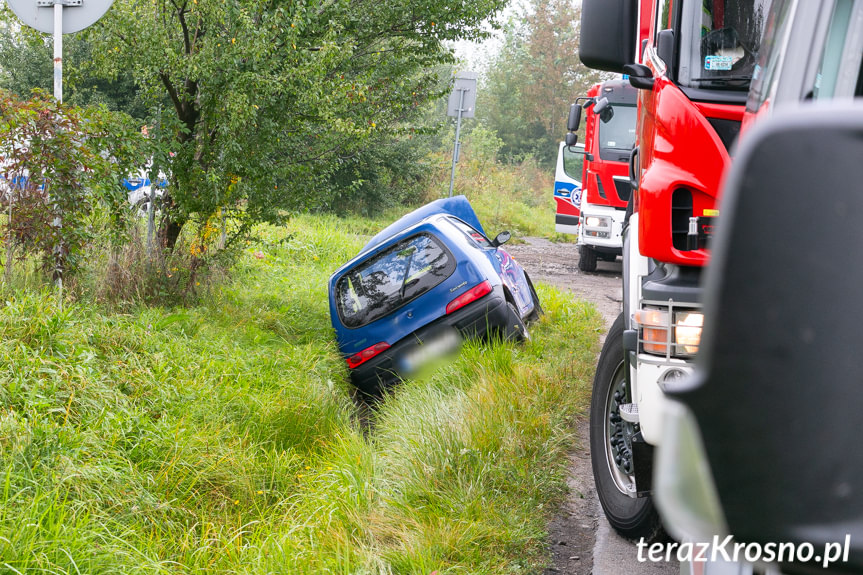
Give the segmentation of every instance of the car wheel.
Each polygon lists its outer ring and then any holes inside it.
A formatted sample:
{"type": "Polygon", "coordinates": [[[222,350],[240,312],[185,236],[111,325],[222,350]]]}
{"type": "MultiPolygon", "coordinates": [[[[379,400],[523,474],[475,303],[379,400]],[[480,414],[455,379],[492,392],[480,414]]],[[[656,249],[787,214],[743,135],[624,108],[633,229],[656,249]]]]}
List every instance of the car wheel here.
{"type": "Polygon", "coordinates": [[[580,271],[591,272],[595,271],[597,266],[597,252],[589,246],[583,245],[579,245],[579,257],[578,268],[580,271]]]}
{"type": "Polygon", "coordinates": [[[530,339],[529,332],[524,322],[521,318],[516,307],[511,301],[507,300],[506,304],[508,309],[507,314],[507,323],[504,330],[504,336],[506,340],[516,341],[521,342],[530,339]]]}
{"type": "Polygon", "coordinates": [[[601,352],[594,381],[590,411],[590,444],[592,467],[598,496],[605,515],[614,529],[624,537],[654,539],[661,536],[661,524],[651,497],[635,498],[631,438],[638,430],[638,425],[624,421],[620,416],[620,406],[631,401],[626,379],[623,344],[624,319],[621,313],[611,327],[601,352]]]}
{"type": "Polygon", "coordinates": [[[531,296],[534,306],[533,310],[531,312],[527,317],[527,322],[531,323],[539,320],[540,316],[544,315],[544,311],[541,305],[537,294],[530,278],[525,274],[526,279],[529,287],[531,296]]]}
{"type": "MultiPolygon", "coordinates": [[[[144,219],[148,218],[148,213],[150,201],[147,197],[144,197],[135,204],[133,208],[137,217],[144,219]]],[[[158,217],[158,215],[160,212],[160,206],[157,200],[154,204],[154,216],[158,217]]]]}

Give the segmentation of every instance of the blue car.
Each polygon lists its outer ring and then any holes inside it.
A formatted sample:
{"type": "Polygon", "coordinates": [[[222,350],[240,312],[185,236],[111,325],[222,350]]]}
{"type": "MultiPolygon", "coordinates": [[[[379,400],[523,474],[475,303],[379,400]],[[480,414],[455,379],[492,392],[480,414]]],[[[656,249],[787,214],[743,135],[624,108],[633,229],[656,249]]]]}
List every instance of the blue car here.
{"type": "Polygon", "coordinates": [[[488,239],[471,205],[463,195],[432,202],[404,216],[373,237],[357,256],[337,270],[329,280],[330,313],[339,348],[347,363],[353,384],[367,394],[375,394],[388,385],[413,372],[429,357],[456,346],[461,337],[487,337],[495,335],[519,341],[529,336],[525,324],[538,318],[542,311],[537,295],[526,272],[500,245],[510,238],[509,232],[502,232],[493,240],[488,239]]]}

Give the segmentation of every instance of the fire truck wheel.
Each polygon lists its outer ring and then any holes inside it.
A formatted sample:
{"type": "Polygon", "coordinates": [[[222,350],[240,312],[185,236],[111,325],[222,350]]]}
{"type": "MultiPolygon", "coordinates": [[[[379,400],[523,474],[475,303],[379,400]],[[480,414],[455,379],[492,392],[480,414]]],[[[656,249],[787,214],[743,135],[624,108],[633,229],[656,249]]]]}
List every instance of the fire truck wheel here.
{"type": "Polygon", "coordinates": [[[579,257],[578,268],[580,271],[591,272],[595,271],[597,266],[597,252],[591,247],[584,245],[579,245],[579,257]]]}
{"type": "Polygon", "coordinates": [[[604,512],[609,522],[620,535],[627,538],[641,538],[651,541],[662,536],[661,522],[650,497],[634,498],[634,483],[631,438],[638,430],[636,424],[625,422],[620,415],[620,406],[631,401],[626,379],[623,345],[624,319],[621,313],[609,331],[601,352],[593,385],[590,413],[590,447],[593,472],[598,496],[604,512]]]}

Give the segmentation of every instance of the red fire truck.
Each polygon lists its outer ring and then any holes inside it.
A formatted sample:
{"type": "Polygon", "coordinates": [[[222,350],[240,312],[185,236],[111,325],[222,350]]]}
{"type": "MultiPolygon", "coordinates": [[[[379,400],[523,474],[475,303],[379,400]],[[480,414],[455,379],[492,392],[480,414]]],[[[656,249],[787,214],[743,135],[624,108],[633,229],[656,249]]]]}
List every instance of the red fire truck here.
{"type": "Polygon", "coordinates": [[[849,535],[859,523],[861,498],[836,495],[835,478],[860,478],[860,459],[845,456],[850,450],[833,438],[853,438],[854,419],[839,412],[846,409],[853,413],[861,396],[847,375],[860,372],[846,360],[857,356],[848,349],[859,320],[853,257],[829,257],[839,246],[857,246],[854,202],[861,196],[854,184],[860,171],[863,82],[863,0],[773,0],[767,17],[759,62],[755,69],[743,124],[741,155],[726,184],[723,212],[723,255],[710,265],[711,298],[705,323],[712,336],[687,387],[671,392],[673,408],[667,411],[658,466],[658,497],[665,523],[673,535],[687,542],[708,542],[719,533],[728,534],[733,546],[781,540],[786,553],[760,556],[756,567],[753,556],[709,554],[710,561],[681,559],[681,572],[701,575],[818,572],[859,572],[863,563],[861,544],[849,535]],[[787,548],[820,551],[813,561],[787,548]],[[795,242],[801,227],[792,222],[805,222],[807,241],[795,242]],[[800,332],[820,333],[814,344],[800,332]],[[821,320],[829,329],[812,328],[821,320]],[[717,405],[733,405],[732,409],[713,409],[717,405]]]}
{"type": "Polygon", "coordinates": [[[662,436],[664,392],[675,390],[692,370],[692,362],[700,343],[702,319],[700,279],[710,254],[709,246],[715,220],[720,181],[731,160],[731,150],[739,132],[769,0],[583,0],[580,57],[591,68],[629,74],[630,83],[639,90],[636,145],[630,158],[630,181],[633,189],[624,237],[623,311],[608,334],[597,365],[591,408],[591,449],[595,482],[602,507],[612,526],[625,537],[648,537],[660,531],[658,517],[651,498],[653,450],[662,436]]]}
{"type": "Polygon", "coordinates": [[[558,162],[559,166],[567,154],[578,153],[584,155],[579,223],[578,228],[579,269],[583,271],[595,271],[598,259],[613,262],[622,252],[621,234],[626,209],[631,193],[628,172],[628,159],[635,141],[636,107],[637,91],[625,80],[610,80],[592,86],[585,96],[578,98],[574,104],[575,124],[579,123],[582,108],[586,111],[585,132],[585,146],[582,148],[564,144],[560,146],[558,162]]]}

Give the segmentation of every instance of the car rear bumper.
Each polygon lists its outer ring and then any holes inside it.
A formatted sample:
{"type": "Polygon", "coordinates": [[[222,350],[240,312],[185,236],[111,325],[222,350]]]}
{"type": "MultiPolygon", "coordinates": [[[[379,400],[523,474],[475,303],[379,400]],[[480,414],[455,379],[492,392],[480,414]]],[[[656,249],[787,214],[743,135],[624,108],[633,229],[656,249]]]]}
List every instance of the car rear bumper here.
{"type": "Polygon", "coordinates": [[[405,359],[426,346],[438,348],[445,353],[447,345],[438,343],[458,333],[457,340],[468,337],[483,338],[495,333],[499,333],[508,322],[509,312],[502,286],[498,285],[488,295],[430,323],[397,342],[385,351],[350,371],[351,380],[354,385],[366,393],[374,394],[406,375],[409,375],[410,367],[405,365],[405,359]]]}

